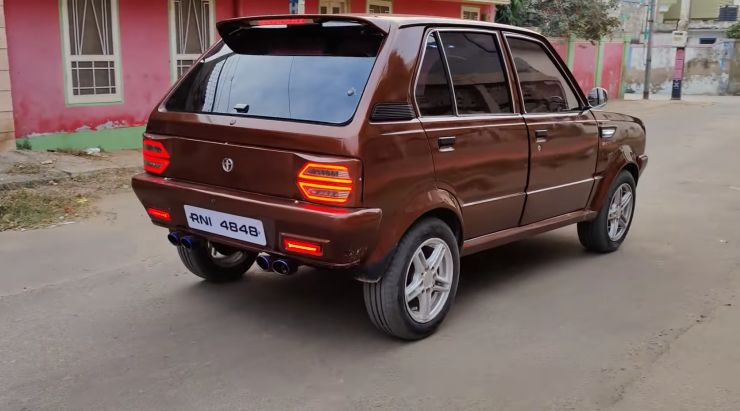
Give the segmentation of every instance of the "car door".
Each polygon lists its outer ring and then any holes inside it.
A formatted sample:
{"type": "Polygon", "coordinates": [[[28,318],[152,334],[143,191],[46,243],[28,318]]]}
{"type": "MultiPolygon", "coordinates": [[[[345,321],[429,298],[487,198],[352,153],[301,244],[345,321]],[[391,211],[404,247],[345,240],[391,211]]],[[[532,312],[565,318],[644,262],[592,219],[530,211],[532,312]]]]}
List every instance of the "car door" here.
{"type": "Polygon", "coordinates": [[[521,225],[525,225],[584,209],[587,204],[593,186],[598,150],[598,126],[581,93],[574,87],[574,83],[549,46],[543,42],[530,36],[515,34],[506,34],[506,39],[515,70],[523,106],[523,116],[528,128],[531,150],[529,179],[526,191],[527,197],[521,225]]]}
{"type": "Polygon", "coordinates": [[[414,91],[420,118],[428,138],[433,158],[438,186],[453,193],[461,205],[464,222],[464,237],[469,239],[518,226],[525,199],[529,150],[527,127],[512,96],[505,59],[500,53],[501,47],[499,35],[496,31],[440,29],[428,33],[414,91]]]}

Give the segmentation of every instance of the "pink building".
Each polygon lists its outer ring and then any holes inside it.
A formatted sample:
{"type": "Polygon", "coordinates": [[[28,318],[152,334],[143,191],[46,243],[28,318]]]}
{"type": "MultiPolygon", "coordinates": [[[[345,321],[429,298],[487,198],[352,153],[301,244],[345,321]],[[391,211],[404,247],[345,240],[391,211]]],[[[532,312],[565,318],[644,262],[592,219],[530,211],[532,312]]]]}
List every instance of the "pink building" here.
{"type": "Polygon", "coordinates": [[[382,13],[419,14],[474,19],[491,20],[495,13],[495,4],[509,3],[505,0],[307,0],[290,0],[5,0],[4,8],[7,44],[7,66],[0,57],[0,73],[9,73],[9,85],[3,86],[0,75],[0,93],[7,93],[8,102],[0,107],[0,149],[12,147],[15,140],[34,149],[102,147],[109,149],[139,146],[142,127],[149,113],[170,86],[216,38],[215,21],[238,16],[268,14],[284,14],[304,8],[306,13],[382,13]]]}

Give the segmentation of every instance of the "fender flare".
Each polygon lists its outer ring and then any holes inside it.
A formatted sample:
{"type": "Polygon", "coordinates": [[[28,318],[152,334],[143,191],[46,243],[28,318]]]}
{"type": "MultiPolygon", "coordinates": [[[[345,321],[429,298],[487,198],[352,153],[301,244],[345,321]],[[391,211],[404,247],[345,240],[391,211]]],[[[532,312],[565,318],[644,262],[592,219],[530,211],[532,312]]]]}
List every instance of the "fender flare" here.
{"type": "Polygon", "coordinates": [[[614,153],[616,159],[610,161],[608,167],[597,178],[597,183],[593,190],[588,209],[596,211],[601,209],[605,201],[612,183],[622,171],[627,170],[632,174],[636,182],[639,180],[640,172],[638,156],[630,146],[625,144],[620,146],[618,150],[614,153]]]}
{"type": "Polygon", "coordinates": [[[429,215],[442,215],[441,219],[447,223],[451,223],[443,216],[454,216],[458,227],[451,227],[458,238],[459,246],[461,246],[463,238],[462,209],[454,195],[449,191],[435,187],[425,192],[420,193],[408,198],[405,205],[389,218],[381,223],[379,230],[387,233],[379,236],[379,242],[368,259],[369,263],[355,269],[353,274],[356,279],[362,282],[373,283],[380,281],[395,253],[396,246],[405,233],[422,218],[429,215]]]}

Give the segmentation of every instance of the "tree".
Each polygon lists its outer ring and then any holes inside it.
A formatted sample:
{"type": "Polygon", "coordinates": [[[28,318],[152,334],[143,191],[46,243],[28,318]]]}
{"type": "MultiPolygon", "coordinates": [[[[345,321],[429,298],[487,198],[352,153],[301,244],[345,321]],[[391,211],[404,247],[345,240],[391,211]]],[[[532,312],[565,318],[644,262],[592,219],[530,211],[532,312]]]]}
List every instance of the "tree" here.
{"type": "Polygon", "coordinates": [[[736,39],[740,39],[740,22],[734,24],[727,29],[727,37],[729,38],[736,39]]]}
{"type": "Polygon", "coordinates": [[[499,23],[520,26],[524,25],[527,21],[528,15],[529,0],[511,0],[510,4],[496,7],[496,17],[495,21],[499,23]]]}
{"type": "Polygon", "coordinates": [[[618,8],[619,0],[529,0],[528,10],[529,14],[529,24],[540,28],[544,35],[555,37],[564,37],[572,35],[590,40],[597,40],[613,32],[622,22],[613,14],[618,8]]]}

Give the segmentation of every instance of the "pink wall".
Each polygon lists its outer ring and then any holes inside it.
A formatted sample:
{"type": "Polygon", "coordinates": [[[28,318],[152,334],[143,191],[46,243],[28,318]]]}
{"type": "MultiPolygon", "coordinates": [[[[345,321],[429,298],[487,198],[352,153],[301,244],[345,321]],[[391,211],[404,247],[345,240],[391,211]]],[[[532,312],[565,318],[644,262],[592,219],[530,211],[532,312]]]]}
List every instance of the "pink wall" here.
{"type": "Polygon", "coordinates": [[[582,42],[577,42],[575,46],[575,53],[574,66],[572,70],[575,77],[583,91],[587,93],[594,87],[595,77],[596,62],[597,46],[587,41],[582,42]]]}
{"type": "Polygon", "coordinates": [[[119,11],[123,91],[123,103],[98,106],[66,106],[65,99],[60,30],[59,3],[46,0],[10,0],[5,2],[8,49],[16,133],[20,137],[35,133],[73,131],[85,126],[93,128],[111,121],[118,125],[138,125],[144,123],[149,113],[170,83],[167,7],[167,2],[153,2],[149,0],[126,0],[120,2],[119,11]]]}
{"type": "Polygon", "coordinates": [[[607,43],[604,45],[602,79],[601,86],[608,90],[610,98],[617,98],[619,95],[619,87],[622,75],[622,60],[624,48],[624,42],[620,42],[618,43],[607,43]]]}
{"type": "MultiPolygon", "coordinates": [[[[40,0],[6,0],[5,7],[9,58],[16,136],[23,137],[38,133],[70,132],[83,128],[107,127],[110,122],[116,126],[144,125],[151,111],[171,85],[168,10],[167,0],[119,0],[119,15],[123,103],[92,106],[67,106],[65,102],[64,73],[62,58],[59,8],[58,1],[40,0]]],[[[237,11],[244,15],[285,13],[289,11],[288,0],[264,0],[256,1],[240,0],[237,11]]],[[[233,1],[221,0],[216,2],[216,20],[233,17],[235,9],[233,1]]]]}

